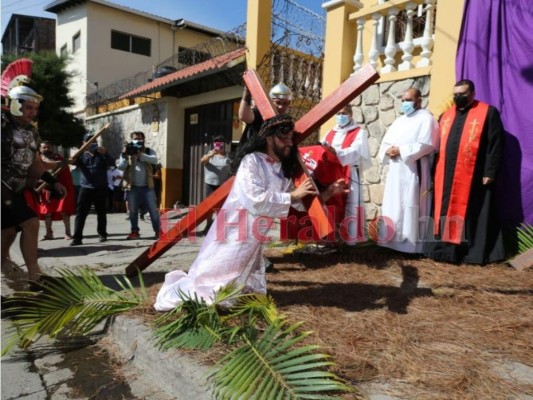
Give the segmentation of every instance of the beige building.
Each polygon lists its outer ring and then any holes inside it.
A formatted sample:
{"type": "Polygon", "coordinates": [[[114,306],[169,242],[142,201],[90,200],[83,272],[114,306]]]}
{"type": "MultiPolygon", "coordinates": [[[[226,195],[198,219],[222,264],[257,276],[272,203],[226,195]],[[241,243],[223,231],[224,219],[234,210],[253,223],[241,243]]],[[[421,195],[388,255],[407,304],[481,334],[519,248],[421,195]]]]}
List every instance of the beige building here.
{"type": "Polygon", "coordinates": [[[58,53],[69,53],[73,58],[70,68],[77,73],[72,85],[71,93],[75,98],[74,112],[81,115],[85,112],[86,96],[96,92],[117,81],[140,73],[144,77],[145,73],[183,49],[192,47],[218,35],[222,32],[181,19],[171,20],[102,0],[58,0],[46,6],[45,11],[57,14],[56,37],[56,49],[58,53]]]}

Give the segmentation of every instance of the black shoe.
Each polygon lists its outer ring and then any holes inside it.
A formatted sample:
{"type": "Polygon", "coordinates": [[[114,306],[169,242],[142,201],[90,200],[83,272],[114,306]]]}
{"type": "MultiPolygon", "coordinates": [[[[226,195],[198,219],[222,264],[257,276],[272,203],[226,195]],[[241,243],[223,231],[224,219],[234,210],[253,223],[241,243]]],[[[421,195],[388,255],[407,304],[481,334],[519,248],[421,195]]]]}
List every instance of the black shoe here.
{"type": "Polygon", "coordinates": [[[78,246],[83,244],[81,240],[79,239],[74,239],[70,244],[70,246],[78,246]]]}
{"type": "Polygon", "coordinates": [[[271,261],[265,258],[265,272],[273,272],[274,270],[274,263],[271,261]]]}
{"type": "Polygon", "coordinates": [[[99,242],[106,242],[107,240],[107,236],[99,236],[99,242]]]}

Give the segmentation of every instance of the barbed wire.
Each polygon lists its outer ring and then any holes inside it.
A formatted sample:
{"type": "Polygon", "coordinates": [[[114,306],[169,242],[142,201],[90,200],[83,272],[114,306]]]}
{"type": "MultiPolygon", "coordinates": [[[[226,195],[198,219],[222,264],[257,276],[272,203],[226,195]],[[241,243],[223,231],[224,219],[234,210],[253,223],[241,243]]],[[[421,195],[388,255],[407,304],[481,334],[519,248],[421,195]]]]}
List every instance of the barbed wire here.
{"type": "MultiPolygon", "coordinates": [[[[301,99],[306,106],[301,108],[301,113],[307,112],[307,108],[320,100],[322,60],[324,47],[325,17],[318,14],[300,5],[294,0],[274,0],[272,7],[272,47],[262,63],[268,62],[268,66],[262,65],[270,71],[266,84],[270,84],[276,80],[283,80],[287,82],[295,93],[297,99],[301,99]]],[[[228,32],[192,47],[179,49],[178,52],[155,66],[153,70],[140,72],[132,76],[120,80],[87,95],[87,106],[94,106],[116,100],[122,95],[158,77],[168,73],[174,72],[213,58],[245,46],[246,24],[242,24],[228,32]]]]}

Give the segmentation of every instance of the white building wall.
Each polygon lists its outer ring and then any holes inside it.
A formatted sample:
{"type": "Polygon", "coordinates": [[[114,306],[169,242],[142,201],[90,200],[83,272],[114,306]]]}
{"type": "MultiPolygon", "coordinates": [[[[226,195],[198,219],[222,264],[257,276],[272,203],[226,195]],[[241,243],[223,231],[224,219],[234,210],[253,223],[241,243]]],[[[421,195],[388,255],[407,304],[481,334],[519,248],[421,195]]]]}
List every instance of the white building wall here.
{"type": "Polygon", "coordinates": [[[87,2],[80,5],[68,8],[57,14],[56,48],[59,53],[66,42],[68,52],[73,55],[73,61],[69,68],[78,74],[72,83],[71,92],[75,99],[75,105],[72,110],[76,113],[83,113],[85,106],[85,97],[97,89],[94,83],[97,82],[99,88],[103,88],[117,81],[134,75],[141,72],[149,71],[162,62],[178,52],[179,47],[193,47],[207,40],[213,36],[191,30],[173,28],[172,21],[153,19],[100,4],[91,2],[87,2]],[[151,40],[151,56],[136,54],[111,48],[111,30],[118,31],[151,40]],[[79,31],[81,35],[81,47],[76,53],[72,54],[72,37],[79,31]]]}
{"type": "Polygon", "coordinates": [[[84,100],[88,89],[91,90],[87,81],[87,45],[88,41],[87,26],[87,11],[85,6],[76,6],[67,9],[63,12],[57,15],[56,30],[56,49],[59,54],[65,45],[68,53],[72,58],[67,67],[67,71],[75,73],[75,76],[71,83],[70,92],[71,96],[74,97],[75,101],[72,111],[77,112],[84,109],[84,100]],[[80,33],[81,47],[75,52],[73,52],[73,38],[79,32],[80,33]]]}

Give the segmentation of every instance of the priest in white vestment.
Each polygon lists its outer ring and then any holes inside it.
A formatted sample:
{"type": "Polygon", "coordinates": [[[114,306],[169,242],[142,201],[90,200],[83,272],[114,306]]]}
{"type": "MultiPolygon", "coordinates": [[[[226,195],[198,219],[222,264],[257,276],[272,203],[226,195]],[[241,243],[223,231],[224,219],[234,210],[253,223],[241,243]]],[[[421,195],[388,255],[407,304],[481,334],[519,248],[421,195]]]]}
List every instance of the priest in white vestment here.
{"type": "Polygon", "coordinates": [[[353,120],[353,113],[351,105],[348,104],[339,111],[336,116],[336,124],[332,130],[328,133],[322,143],[325,148],[335,154],[341,165],[346,167],[345,179],[350,188],[345,207],[344,220],[341,224],[341,237],[346,244],[353,245],[359,242],[366,240],[365,229],[365,221],[363,195],[363,173],[372,165],[366,132],[353,120]]]}
{"type": "MultiPolygon", "coordinates": [[[[289,115],[280,115],[265,121],[260,130],[241,150],[236,159],[241,159],[231,191],[205,238],[198,255],[187,273],[177,270],[166,274],[165,281],[157,296],[154,308],[159,311],[167,311],[172,309],[183,300],[180,291],[189,297],[197,296],[208,303],[212,302],[217,291],[231,283],[242,285],[247,292],[266,293],[265,265],[262,253],[264,245],[269,239],[267,235],[274,218],[282,218],[287,216],[291,206],[304,210],[301,199],[309,194],[318,194],[310,177],[295,189],[290,178],[296,163],[296,149],[292,140],[294,123],[289,115]]],[[[342,184],[338,183],[330,188],[322,195],[323,199],[343,192],[342,184]]]]}
{"type": "Polygon", "coordinates": [[[383,139],[378,153],[378,157],[383,166],[389,166],[385,187],[378,233],[378,244],[398,251],[409,253],[422,253],[424,241],[428,231],[429,217],[431,200],[430,187],[430,172],[429,157],[438,146],[439,134],[438,124],[430,112],[421,108],[421,94],[418,89],[410,88],[402,96],[402,107],[403,115],[397,118],[389,128],[383,139]]]}

